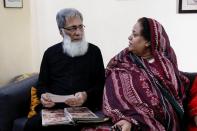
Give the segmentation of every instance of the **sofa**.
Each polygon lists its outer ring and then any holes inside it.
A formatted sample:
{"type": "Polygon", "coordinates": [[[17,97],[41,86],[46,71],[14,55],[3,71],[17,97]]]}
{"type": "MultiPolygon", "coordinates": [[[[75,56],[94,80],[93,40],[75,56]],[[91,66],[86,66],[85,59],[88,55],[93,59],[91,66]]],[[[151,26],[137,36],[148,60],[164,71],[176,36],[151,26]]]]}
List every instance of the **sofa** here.
{"type": "MultiPolygon", "coordinates": [[[[30,104],[30,100],[31,96],[30,91],[32,86],[35,86],[38,79],[38,73],[37,75],[31,76],[31,77],[21,81],[15,83],[11,83],[4,86],[0,88],[0,131],[23,131],[23,128],[27,119],[27,115],[29,110],[30,104]]],[[[191,81],[190,86],[191,87],[193,81],[197,73],[184,73],[190,80],[191,81]]]]}
{"type": "Polygon", "coordinates": [[[31,97],[31,87],[35,85],[38,79],[38,74],[25,79],[18,82],[13,82],[3,86],[3,87],[0,88],[0,131],[23,131],[23,128],[25,123],[27,119],[27,115],[29,110],[31,97]]]}

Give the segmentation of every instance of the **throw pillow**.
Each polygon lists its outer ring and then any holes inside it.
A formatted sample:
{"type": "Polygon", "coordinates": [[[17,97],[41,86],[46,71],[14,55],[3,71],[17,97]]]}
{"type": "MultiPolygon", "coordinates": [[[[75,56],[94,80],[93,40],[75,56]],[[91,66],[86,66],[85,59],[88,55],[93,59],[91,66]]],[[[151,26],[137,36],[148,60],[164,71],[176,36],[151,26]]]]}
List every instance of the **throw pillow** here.
{"type": "Polygon", "coordinates": [[[31,90],[31,99],[30,110],[28,114],[28,118],[30,118],[37,114],[36,110],[35,112],[35,108],[39,103],[40,105],[40,101],[38,97],[37,96],[37,89],[34,87],[32,87],[31,90]]]}
{"type": "Polygon", "coordinates": [[[15,77],[11,80],[10,79],[10,83],[15,82],[13,83],[17,83],[18,82],[26,79],[39,73],[25,73],[20,75],[19,75],[15,77]]]}

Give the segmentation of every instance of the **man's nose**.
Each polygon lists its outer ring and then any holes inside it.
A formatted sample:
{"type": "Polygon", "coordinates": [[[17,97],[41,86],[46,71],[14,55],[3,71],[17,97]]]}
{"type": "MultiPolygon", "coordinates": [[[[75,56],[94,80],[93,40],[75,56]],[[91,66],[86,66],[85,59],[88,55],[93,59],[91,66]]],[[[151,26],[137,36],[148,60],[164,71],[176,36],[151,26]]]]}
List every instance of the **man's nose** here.
{"type": "Polygon", "coordinates": [[[77,28],[75,32],[76,35],[81,35],[83,31],[81,29],[77,28]]]}

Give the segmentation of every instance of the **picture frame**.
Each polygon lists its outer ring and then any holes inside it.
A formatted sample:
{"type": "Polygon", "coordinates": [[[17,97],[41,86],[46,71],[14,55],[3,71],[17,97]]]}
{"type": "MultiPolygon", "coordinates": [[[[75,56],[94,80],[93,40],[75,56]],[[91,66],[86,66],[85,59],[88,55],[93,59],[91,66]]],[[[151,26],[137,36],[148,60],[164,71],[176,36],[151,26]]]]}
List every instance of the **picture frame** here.
{"type": "Polygon", "coordinates": [[[4,8],[23,8],[23,0],[4,0],[4,8]]]}
{"type": "Polygon", "coordinates": [[[197,13],[197,0],[179,0],[179,13],[197,13]]]}

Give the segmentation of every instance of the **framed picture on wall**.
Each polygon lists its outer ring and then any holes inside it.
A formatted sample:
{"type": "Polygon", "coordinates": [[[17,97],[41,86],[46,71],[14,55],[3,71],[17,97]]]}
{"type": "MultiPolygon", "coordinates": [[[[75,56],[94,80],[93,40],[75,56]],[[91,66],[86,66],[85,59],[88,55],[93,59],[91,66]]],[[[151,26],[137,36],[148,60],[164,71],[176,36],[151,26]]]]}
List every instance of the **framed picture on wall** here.
{"type": "Polygon", "coordinates": [[[179,13],[197,13],[197,0],[179,0],[179,13]]]}
{"type": "Polygon", "coordinates": [[[23,0],[4,0],[4,7],[7,8],[22,8],[23,6],[23,0]]]}

